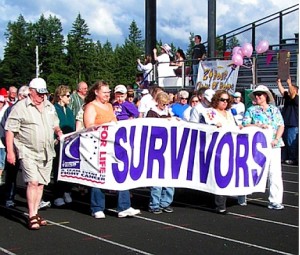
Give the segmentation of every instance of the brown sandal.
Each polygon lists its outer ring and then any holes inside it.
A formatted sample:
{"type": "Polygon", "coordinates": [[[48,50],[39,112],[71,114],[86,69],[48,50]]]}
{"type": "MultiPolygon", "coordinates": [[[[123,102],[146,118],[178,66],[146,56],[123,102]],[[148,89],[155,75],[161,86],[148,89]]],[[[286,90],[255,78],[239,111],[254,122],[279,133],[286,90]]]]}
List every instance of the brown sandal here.
{"type": "Polygon", "coordinates": [[[32,217],[28,219],[28,228],[31,230],[36,230],[40,229],[40,226],[39,221],[37,216],[32,216],[32,217]]]}
{"type": "Polygon", "coordinates": [[[38,221],[38,224],[41,226],[47,226],[47,221],[42,217],[38,214],[37,213],[36,217],[38,221]]]}

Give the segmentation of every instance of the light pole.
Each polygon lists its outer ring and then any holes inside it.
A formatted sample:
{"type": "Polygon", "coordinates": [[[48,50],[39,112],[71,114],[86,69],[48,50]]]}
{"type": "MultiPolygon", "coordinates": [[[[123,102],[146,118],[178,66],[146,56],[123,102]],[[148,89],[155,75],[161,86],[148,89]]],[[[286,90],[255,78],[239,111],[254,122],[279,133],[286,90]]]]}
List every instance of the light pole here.
{"type": "Polygon", "coordinates": [[[40,74],[39,65],[40,67],[39,62],[39,50],[37,45],[35,50],[36,56],[36,78],[38,78],[40,74]]]}
{"type": "Polygon", "coordinates": [[[215,53],[216,47],[215,49],[216,43],[216,0],[208,0],[208,57],[212,58],[215,57],[215,53]]]}

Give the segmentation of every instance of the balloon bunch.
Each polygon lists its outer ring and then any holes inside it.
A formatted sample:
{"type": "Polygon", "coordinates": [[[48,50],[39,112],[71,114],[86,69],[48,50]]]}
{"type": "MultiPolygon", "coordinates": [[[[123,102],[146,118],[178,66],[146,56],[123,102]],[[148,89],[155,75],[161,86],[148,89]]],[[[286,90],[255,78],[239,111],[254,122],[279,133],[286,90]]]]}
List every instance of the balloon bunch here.
{"type": "MultiPolygon", "coordinates": [[[[232,51],[232,60],[234,65],[239,66],[243,65],[243,58],[245,57],[250,58],[253,52],[253,48],[251,44],[249,43],[244,43],[242,47],[238,46],[234,47],[232,51]]],[[[261,41],[260,41],[256,47],[256,52],[259,53],[263,53],[267,51],[269,47],[269,43],[265,40],[261,41]]]]}

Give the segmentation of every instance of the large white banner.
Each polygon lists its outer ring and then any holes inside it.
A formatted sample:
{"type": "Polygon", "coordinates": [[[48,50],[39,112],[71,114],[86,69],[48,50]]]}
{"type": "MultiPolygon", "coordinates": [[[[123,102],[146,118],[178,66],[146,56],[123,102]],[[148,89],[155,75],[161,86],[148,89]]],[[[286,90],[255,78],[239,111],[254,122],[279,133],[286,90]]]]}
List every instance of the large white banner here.
{"type": "Polygon", "coordinates": [[[232,60],[216,60],[212,61],[200,61],[199,66],[197,79],[197,83],[200,82],[200,83],[196,89],[198,89],[201,87],[206,87],[215,90],[221,89],[228,90],[232,95],[235,91],[238,77],[239,66],[234,66],[232,60]]]}
{"type": "Polygon", "coordinates": [[[132,120],[121,121],[84,130],[64,136],[61,142],[59,180],[112,190],[125,190],[139,187],[154,186],[176,187],[189,188],[222,195],[241,195],[256,192],[265,192],[269,162],[272,155],[270,131],[252,127],[236,130],[219,129],[214,126],[186,122],[182,121],[153,118],[141,118],[132,120]]]}

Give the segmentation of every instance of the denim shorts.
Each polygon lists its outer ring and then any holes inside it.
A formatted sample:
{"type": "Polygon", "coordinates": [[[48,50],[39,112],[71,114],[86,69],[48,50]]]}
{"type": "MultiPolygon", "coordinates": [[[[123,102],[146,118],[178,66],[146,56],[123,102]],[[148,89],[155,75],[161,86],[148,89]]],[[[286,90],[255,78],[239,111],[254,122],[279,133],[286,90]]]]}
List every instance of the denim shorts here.
{"type": "Polygon", "coordinates": [[[0,170],[3,170],[5,166],[6,151],[6,149],[4,148],[0,148],[0,170]]]}

